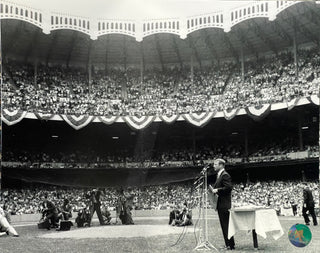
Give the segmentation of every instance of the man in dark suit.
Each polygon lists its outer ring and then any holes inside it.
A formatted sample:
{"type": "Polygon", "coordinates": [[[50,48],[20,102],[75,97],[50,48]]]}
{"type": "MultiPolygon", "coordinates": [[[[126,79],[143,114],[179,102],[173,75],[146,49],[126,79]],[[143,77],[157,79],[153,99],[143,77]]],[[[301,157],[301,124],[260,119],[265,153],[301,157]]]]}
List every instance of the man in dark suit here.
{"type": "Polygon", "coordinates": [[[209,185],[211,192],[218,195],[217,205],[217,209],[220,223],[224,238],[226,247],[229,250],[234,250],[235,248],[234,238],[232,237],[228,239],[229,212],[229,210],[231,207],[231,192],[233,187],[231,177],[225,170],[225,161],[222,159],[216,159],[214,162],[214,169],[217,173],[217,176],[215,184],[213,186],[209,185]]]}
{"type": "Polygon", "coordinates": [[[94,212],[97,212],[97,214],[99,221],[100,225],[106,225],[102,216],[100,206],[101,206],[100,197],[102,195],[102,191],[99,189],[95,189],[91,191],[90,194],[89,199],[90,197],[90,219],[88,223],[88,226],[92,225],[91,224],[91,222],[94,212]]]}
{"type": "Polygon", "coordinates": [[[308,216],[307,211],[309,211],[309,213],[312,217],[314,226],[317,226],[318,224],[314,209],[315,204],[311,190],[309,188],[305,188],[304,190],[303,188],[303,194],[304,200],[303,207],[302,211],[303,215],[306,225],[310,225],[310,220],[308,216]]]}

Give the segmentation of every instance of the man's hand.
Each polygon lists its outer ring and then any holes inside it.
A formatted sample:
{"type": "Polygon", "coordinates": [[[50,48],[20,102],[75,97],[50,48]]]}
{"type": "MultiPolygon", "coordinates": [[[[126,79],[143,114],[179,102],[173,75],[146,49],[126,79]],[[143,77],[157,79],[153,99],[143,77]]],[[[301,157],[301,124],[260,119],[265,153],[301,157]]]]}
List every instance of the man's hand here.
{"type": "Polygon", "coordinates": [[[218,191],[219,190],[215,189],[210,185],[209,184],[209,189],[210,189],[212,193],[216,194],[218,191]]]}

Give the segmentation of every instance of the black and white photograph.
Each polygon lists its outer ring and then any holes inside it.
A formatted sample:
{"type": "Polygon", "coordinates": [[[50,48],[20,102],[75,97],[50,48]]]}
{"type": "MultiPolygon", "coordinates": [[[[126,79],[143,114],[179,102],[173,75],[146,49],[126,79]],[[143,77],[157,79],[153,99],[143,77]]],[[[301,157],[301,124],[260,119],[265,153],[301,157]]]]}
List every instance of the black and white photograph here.
{"type": "Polygon", "coordinates": [[[320,1],[291,1],[163,0],[54,0],[0,0],[0,69],[1,75],[0,178],[0,253],[27,253],[174,252],[318,252],[320,245],[319,146],[320,32],[320,1]]]}

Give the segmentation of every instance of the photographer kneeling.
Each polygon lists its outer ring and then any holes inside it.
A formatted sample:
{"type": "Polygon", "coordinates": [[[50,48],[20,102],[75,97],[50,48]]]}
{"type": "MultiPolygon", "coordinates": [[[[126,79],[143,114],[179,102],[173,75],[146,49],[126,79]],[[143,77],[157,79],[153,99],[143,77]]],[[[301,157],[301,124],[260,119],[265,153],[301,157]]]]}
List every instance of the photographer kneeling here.
{"type": "Polygon", "coordinates": [[[171,213],[170,211],[170,216],[169,225],[176,226],[185,226],[192,225],[192,210],[188,209],[186,204],[185,204],[183,209],[181,212],[177,209],[174,209],[171,213]]]}
{"type": "Polygon", "coordinates": [[[39,224],[44,224],[39,226],[39,228],[42,228],[43,227],[48,229],[49,230],[52,228],[57,228],[58,226],[58,210],[54,204],[50,201],[48,199],[48,194],[44,194],[42,197],[43,202],[42,205],[42,217],[39,224]]]}

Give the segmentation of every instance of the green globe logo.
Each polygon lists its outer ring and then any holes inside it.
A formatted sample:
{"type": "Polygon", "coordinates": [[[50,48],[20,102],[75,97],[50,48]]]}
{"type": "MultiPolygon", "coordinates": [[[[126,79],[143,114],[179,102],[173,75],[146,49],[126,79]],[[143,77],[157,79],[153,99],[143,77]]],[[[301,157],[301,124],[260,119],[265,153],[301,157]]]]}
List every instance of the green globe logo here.
{"type": "Polygon", "coordinates": [[[289,239],[292,244],[297,247],[303,247],[307,246],[310,242],[312,238],[312,234],[310,230],[306,225],[301,224],[297,224],[295,225],[294,225],[289,229],[288,236],[289,239]]]}

